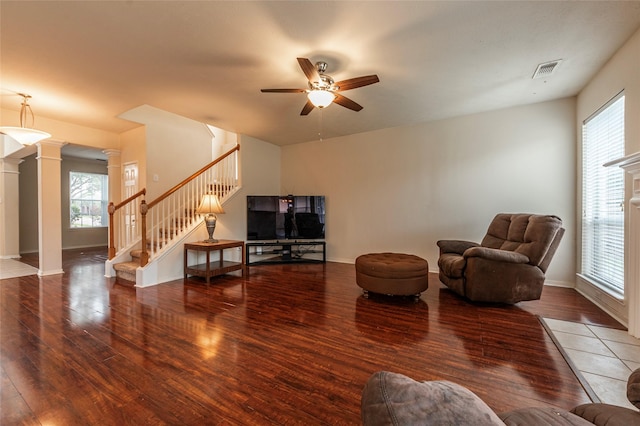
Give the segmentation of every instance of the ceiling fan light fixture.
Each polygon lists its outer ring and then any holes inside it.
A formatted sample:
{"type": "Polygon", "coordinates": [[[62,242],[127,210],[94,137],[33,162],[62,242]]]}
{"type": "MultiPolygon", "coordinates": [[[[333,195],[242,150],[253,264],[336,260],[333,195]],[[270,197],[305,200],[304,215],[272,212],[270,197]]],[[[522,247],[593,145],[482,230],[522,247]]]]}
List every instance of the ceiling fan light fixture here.
{"type": "Polygon", "coordinates": [[[307,94],[309,100],[315,107],[320,108],[324,108],[330,105],[336,97],[334,93],[326,90],[316,90],[318,89],[309,91],[308,96],[307,94]]]}
{"type": "Polygon", "coordinates": [[[34,115],[28,102],[28,99],[32,97],[26,94],[18,93],[18,95],[23,97],[23,101],[20,110],[20,127],[4,126],[0,127],[0,132],[9,136],[23,145],[31,145],[43,140],[52,137],[49,133],[26,127],[26,122],[30,117],[30,123],[33,127],[34,115]]]}

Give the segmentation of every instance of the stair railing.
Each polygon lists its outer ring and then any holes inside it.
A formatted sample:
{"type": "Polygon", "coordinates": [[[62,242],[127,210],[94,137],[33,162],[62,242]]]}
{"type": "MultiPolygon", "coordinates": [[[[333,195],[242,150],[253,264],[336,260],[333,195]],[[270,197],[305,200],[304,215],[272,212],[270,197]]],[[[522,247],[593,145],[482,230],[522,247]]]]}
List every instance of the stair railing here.
{"type": "Polygon", "coordinates": [[[146,189],[142,189],[116,205],[111,201],[108,206],[109,220],[109,236],[108,259],[110,260],[114,258],[117,252],[129,246],[139,239],[141,235],[140,222],[140,213],[138,209],[138,198],[143,197],[146,193],[146,189]]]}
{"type": "Polygon", "coordinates": [[[238,152],[241,145],[235,147],[190,176],[151,202],[141,201],[140,211],[141,215],[141,235],[146,235],[146,244],[142,243],[140,261],[140,266],[144,266],[175,239],[182,235],[201,223],[201,215],[195,212],[204,194],[211,193],[217,194],[221,204],[236,191],[239,186],[238,167],[238,152]]]}

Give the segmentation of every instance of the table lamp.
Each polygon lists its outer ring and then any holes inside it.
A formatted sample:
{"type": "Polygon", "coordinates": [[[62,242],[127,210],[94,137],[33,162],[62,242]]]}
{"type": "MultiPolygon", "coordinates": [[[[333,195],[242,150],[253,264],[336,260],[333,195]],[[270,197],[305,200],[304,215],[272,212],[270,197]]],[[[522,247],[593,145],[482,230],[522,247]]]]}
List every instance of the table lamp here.
{"type": "Polygon", "coordinates": [[[209,238],[203,242],[212,243],[218,242],[218,240],[213,238],[213,234],[215,229],[217,218],[216,214],[225,214],[224,210],[219,201],[217,196],[213,194],[205,194],[199,206],[195,212],[199,214],[207,214],[204,220],[208,233],[209,238]]]}

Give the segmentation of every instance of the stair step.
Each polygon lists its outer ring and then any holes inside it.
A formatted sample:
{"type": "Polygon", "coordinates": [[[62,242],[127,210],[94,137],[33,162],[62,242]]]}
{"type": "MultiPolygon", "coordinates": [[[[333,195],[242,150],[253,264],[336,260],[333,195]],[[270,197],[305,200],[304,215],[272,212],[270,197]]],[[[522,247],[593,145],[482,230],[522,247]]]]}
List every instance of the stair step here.
{"type": "Polygon", "coordinates": [[[121,279],[135,283],[136,281],[136,270],[139,266],[139,262],[129,261],[131,262],[125,262],[114,264],[113,267],[116,272],[116,277],[121,279]]]}

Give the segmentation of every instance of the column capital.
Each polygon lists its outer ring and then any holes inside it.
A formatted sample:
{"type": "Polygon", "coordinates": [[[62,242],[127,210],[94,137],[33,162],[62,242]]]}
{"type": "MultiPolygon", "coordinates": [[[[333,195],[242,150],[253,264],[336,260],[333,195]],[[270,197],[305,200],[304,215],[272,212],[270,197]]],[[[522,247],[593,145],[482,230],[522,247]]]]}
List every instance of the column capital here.
{"type": "Polygon", "coordinates": [[[116,149],[106,149],[102,151],[108,158],[119,156],[120,156],[121,152],[120,150],[116,149]]]}
{"type": "Polygon", "coordinates": [[[0,173],[19,173],[19,165],[25,160],[18,158],[7,157],[0,159],[0,173]]]}
{"type": "Polygon", "coordinates": [[[67,144],[67,142],[49,138],[36,143],[36,145],[40,147],[45,146],[49,146],[53,147],[57,146],[60,148],[65,145],[67,144]]]}

